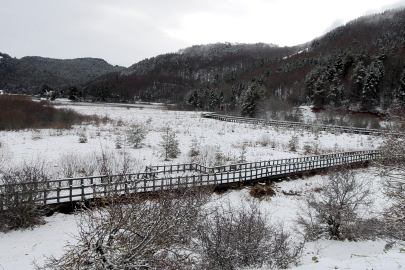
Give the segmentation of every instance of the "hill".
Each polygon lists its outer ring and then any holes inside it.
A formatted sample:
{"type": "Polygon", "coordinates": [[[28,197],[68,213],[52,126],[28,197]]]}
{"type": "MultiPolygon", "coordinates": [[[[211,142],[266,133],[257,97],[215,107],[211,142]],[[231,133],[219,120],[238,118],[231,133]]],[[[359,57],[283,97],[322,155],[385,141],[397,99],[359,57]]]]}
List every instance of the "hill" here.
{"type": "Polygon", "coordinates": [[[30,94],[37,93],[45,83],[51,88],[58,89],[68,88],[69,86],[80,85],[95,77],[108,73],[116,71],[120,71],[124,69],[123,67],[113,66],[101,59],[89,58],[71,59],[65,60],[39,57],[35,56],[20,58],[22,59],[13,58],[6,54],[0,52],[0,88],[8,92],[30,94]]]}
{"type": "Polygon", "coordinates": [[[405,10],[401,8],[382,13],[361,17],[335,29],[305,44],[293,47],[280,47],[270,44],[237,44],[223,43],[193,46],[172,54],[162,55],[136,63],[124,71],[95,79],[87,85],[89,93],[93,96],[104,94],[97,99],[106,100],[128,101],[132,99],[145,101],[180,102],[204,110],[231,110],[236,107],[241,114],[253,116],[257,113],[259,107],[266,107],[262,100],[299,104],[310,102],[318,109],[333,108],[380,113],[385,112],[394,104],[403,103],[405,98],[405,49],[405,10]]]}

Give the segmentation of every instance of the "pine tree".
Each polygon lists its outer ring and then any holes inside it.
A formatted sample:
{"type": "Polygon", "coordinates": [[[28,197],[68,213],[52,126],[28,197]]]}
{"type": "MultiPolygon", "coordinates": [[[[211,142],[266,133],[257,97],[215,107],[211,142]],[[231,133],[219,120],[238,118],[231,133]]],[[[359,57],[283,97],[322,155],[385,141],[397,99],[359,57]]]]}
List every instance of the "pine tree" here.
{"type": "Polygon", "coordinates": [[[135,148],[140,148],[142,145],[143,140],[146,138],[147,132],[144,126],[142,125],[138,125],[138,124],[134,126],[132,130],[128,131],[127,135],[127,139],[134,147],[135,148]]]}
{"type": "Polygon", "coordinates": [[[170,131],[168,127],[165,132],[162,136],[162,141],[158,144],[161,148],[162,157],[163,155],[165,158],[166,161],[170,158],[176,158],[181,152],[179,148],[179,141],[175,138],[175,133],[170,131]]]}
{"type": "Polygon", "coordinates": [[[211,89],[209,96],[209,111],[213,111],[218,107],[219,99],[217,92],[217,89],[211,89]]]}
{"type": "Polygon", "coordinates": [[[342,101],[343,89],[342,83],[337,74],[335,74],[335,76],[330,87],[330,89],[328,97],[331,105],[336,107],[340,107],[342,101]]]}
{"type": "Polygon", "coordinates": [[[256,83],[251,83],[248,87],[242,94],[240,98],[241,114],[243,116],[247,116],[254,117],[256,116],[258,104],[260,100],[264,97],[265,97],[267,91],[265,87],[261,86],[256,83]]]}
{"type": "Polygon", "coordinates": [[[219,98],[218,96],[219,100],[219,106],[220,110],[223,110],[224,108],[224,92],[222,88],[221,91],[219,93],[219,98]]]}
{"type": "Polygon", "coordinates": [[[326,95],[325,91],[325,87],[327,83],[327,75],[323,73],[322,73],[316,81],[314,86],[313,101],[315,107],[318,108],[323,108],[325,104],[325,99],[326,95]]]}
{"type": "Polygon", "coordinates": [[[403,102],[405,101],[405,69],[404,69],[401,76],[400,81],[400,83],[398,91],[398,99],[403,102]]]}
{"type": "Polygon", "coordinates": [[[232,86],[230,98],[230,109],[231,109],[235,108],[237,99],[237,92],[234,86],[232,86]]]}
{"type": "Polygon", "coordinates": [[[379,88],[381,79],[385,76],[385,68],[381,60],[374,61],[367,67],[366,74],[363,81],[363,88],[361,97],[361,101],[363,109],[370,109],[372,106],[377,104],[377,98],[380,90],[379,88]]]}

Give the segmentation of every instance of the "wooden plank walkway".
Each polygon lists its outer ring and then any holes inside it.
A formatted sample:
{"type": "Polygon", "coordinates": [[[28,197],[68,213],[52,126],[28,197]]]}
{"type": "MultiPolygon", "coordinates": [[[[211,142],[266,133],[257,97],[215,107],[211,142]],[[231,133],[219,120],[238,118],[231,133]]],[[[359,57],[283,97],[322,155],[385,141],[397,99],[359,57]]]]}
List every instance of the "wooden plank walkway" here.
{"type": "Polygon", "coordinates": [[[212,113],[204,113],[203,115],[204,117],[218,120],[223,121],[239,123],[244,123],[260,125],[267,125],[279,127],[284,127],[288,128],[309,130],[311,131],[316,130],[325,131],[333,133],[351,133],[378,136],[389,133],[385,130],[379,129],[375,129],[359,128],[347,126],[325,125],[317,125],[298,122],[281,121],[260,119],[255,118],[239,117],[223,115],[212,113]]]}
{"type": "MultiPolygon", "coordinates": [[[[381,158],[381,152],[377,150],[369,150],[365,151],[355,151],[322,155],[244,163],[213,167],[207,167],[197,164],[183,164],[147,167],[144,173],[139,173],[120,175],[107,175],[53,180],[20,184],[6,185],[0,185],[0,202],[11,201],[21,196],[28,195],[36,189],[35,202],[43,205],[82,201],[108,196],[112,192],[120,194],[143,193],[168,189],[210,185],[219,186],[230,186],[248,184],[282,178],[287,176],[317,171],[327,168],[344,164],[352,164],[366,162],[381,158]]],[[[6,209],[8,205],[0,204],[0,209],[6,209]]]]}

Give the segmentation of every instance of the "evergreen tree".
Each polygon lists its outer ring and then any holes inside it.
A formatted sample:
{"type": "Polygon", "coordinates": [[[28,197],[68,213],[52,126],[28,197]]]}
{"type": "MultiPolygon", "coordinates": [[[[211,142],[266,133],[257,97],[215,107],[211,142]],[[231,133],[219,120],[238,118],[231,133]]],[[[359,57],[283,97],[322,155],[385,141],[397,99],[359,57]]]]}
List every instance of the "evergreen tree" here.
{"type": "Polygon", "coordinates": [[[267,89],[263,86],[258,85],[257,83],[253,82],[248,87],[242,94],[240,98],[241,115],[244,116],[254,117],[256,116],[258,104],[261,99],[264,98],[267,92],[267,89]]]}
{"type": "Polygon", "coordinates": [[[140,148],[142,145],[143,140],[146,138],[147,133],[146,129],[143,125],[137,124],[133,127],[133,129],[127,132],[127,139],[134,147],[135,148],[140,148]]]}
{"type": "Polygon", "coordinates": [[[166,161],[170,158],[176,158],[181,152],[179,148],[179,142],[176,138],[175,133],[170,131],[168,127],[165,132],[162,136],[162,141],[158,144],[161,148],[162,157],[163,155],[165,158],[166,161]]]}
{"type": "Polygon", "coordinates": [[[209,111],[213,111],[218,107],[219,103],[219,97],[217,91],[217,89],[211,89],[209,97],[209,111]]]}
{"type": "Polygon", "coordinates": [[[358,97],[361,96],[361,91],[362,93],[364,79],[366,74],[366,70],[364,66],[363,61],[359,61],[355,67],[354,66],[353,72],[352,79],[354,83],[354,87],[352,90],[354,95],[358,97]]]}
{"type": "Polygon", "coordinates": [[[200,97],[197,89],[192,89],[194,90],[190,90],[186,95],[186,99],[185,97],[186,103],[187,104],[195,106],[193,107],[198,107],[198,105],[200,102],[200,97]]]}
{"type": "Polygon", "coordinates": [[[234,107],[235,108],[237,100],[237,92],[234,86],[233,86],[231,90],[230,100],[230,104],[229,104],[231,111],[234,107]]]}
{"type": "Polygon", "coordinates": [[[326,93],[325,92],[325,87],[328,81],[328,78],[326,74],[322,73],[316,81],[314,85],[313,102],[315,108],[324,108],[325,102],[326,93]]]}
{"type": "Polygon", "coordinates": [[[377,97],[378,99],[380,81],[384,77],[385,73],[384,66],[381,60],[376,60],[371,63],[367,68],[365,77],[363,83],[363,88],[361,98],[362,108],[367,110],[371,109],[372,106],[378,103],[377,97]]]}
{"type": "Polygon", "coordinates": [[[398,99],[402,102],[404,102],[405,100],[405,69],[404,69],[401,75],[399,87],[398,92],[398,99]]]}
{"type": "Polygon", "coordinates": [[[222,88],[221,91],[220,90],[218,98],[219,106],[220,110],[224,110],[224,92],[222,88]]]}
{"type": "Polygon", "coordinates": [[[341,104],[343,97],[343,87],[341,81],[336,73],[335,76],[333,80],[332,79],[332,83],[330,86],[329,96],[328,97],[332,106],[339,107],[341,106],[341,104]]]}

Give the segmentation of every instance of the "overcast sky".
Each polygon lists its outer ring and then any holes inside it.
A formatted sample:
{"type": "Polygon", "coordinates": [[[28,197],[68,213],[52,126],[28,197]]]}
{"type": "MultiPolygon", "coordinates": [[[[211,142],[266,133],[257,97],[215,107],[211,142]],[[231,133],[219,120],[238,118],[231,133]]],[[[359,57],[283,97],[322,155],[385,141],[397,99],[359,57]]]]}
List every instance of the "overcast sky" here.
{"type": "Polygon", "coordinates": [[[192,45],[222,42],[255,43],[261,42],[289,46],[301,44],[321,35],[334,28],[358,17],[405,5],[405,0],[240,0],[88,0],[0,0],[0,52],[6,53],[13,57],[38,56],[65,59],[88,57],[101,58],[114,65],[129,66],[143,59],[170,52],[174,52],[192,45]]]}

